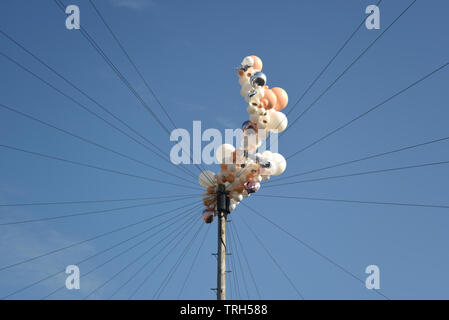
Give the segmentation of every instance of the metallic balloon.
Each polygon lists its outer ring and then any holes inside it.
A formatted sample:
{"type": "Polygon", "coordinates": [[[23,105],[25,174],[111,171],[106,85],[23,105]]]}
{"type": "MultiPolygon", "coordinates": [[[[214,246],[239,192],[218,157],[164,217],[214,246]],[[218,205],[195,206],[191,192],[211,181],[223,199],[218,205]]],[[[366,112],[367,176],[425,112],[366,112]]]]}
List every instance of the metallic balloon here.
{"type": "Polygon", "coordinates": [[[250,78],[250,83],[253,88],[261,87],[265,86],[267,81],[266,76],[264,73],[260,72],[259,72],[254,73],[250,78]]]}

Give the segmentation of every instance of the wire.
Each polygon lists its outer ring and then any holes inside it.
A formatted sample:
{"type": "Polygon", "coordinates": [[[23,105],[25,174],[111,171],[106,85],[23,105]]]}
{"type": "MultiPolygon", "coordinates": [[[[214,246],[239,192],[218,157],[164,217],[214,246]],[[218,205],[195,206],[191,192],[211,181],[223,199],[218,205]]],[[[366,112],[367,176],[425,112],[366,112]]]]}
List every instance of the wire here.
{"type": "Polygon", "coordinates": [[[243,281],[244,287],[247,297],[248,300],[252,299],[251,298],[249,292],[248,285],[246,279],[246,275],[242,266],[240,257],[235,241],[234,234],[233,236],[231,225],[229,225],[229,237],[231,248],[231,252],[235,252],[236,254],[238,265],[240,269],[241,275],[241,277],[243,281]]]}
{"type": "MultiPolygon", "coordinates": [[[[304,296],[303,295],[296,286],[290,278],[277,261],[266,246],[249,225],[243,217],[244,216],[240,215],[239,216],[250,231],[256,239],[257,241],[260,245],[265,251],[266,252],[273,262],[281,272],[301,299],[304,300],[304,296]]],[[[242,203],[245,207],[249,208],[251,208],[243,203],[242,203]]]]}
{"type": "Polygon", "coordinates": [[[173,277],[175,273],[181,264],[193,245],[193,244],[200,233],[205,224],[201,223],[197,231],[194,235],[190,241],[186,246],[180,256],[164,279],[160,286],[153,296],[153,299],[159,299],[160,296],[167,286],[173,277]]]}
{"type": "MultiPolygon", "coordinates": [[[[246,207],[253,213],[262,218],[286,234],[299,243],[303,246],[307,248],[314,253],[327,261],[348,275],[357,280],[363,284],[365,284],[364,280],[361,279],[351,272],[330,258],[317,250],[310,245],[304,241],[300,239],[282,227],[256,210],[250,207],[243,203],[242,204],[246,207]]],[[[385,295],[378,290],[374,290],[374,292],[380,295],[389,300],[391,299],[385,295]]]]}
{"type": "MultiPolygon", "coordinates": [[[[2,34],[12,42],[57,76],[92,102],[105,112],[121,123],[123,125],[159,151],[159,153],[149,147],[136,139],[121,129],[105,119],[72,97],[64,93],[18,62],[4,53],[1,53],[4,57],[14,64],[35,77],[51,88],[70,100],[87,112],[106,123],[111,127],[154,154],[163,160],[171,164],[173,164],[169,159],[165,157],[165,153],[154,143],[113,113],[107,108],[89,95],[44,61],[9,35],[0,29],[0,33],[2,34]]],[[[195,178],[195,176],[190,171],[184,168],[185,172],[195,178]]]]}
{"type": "MultiPolygon", "coordinates": [[[[380,153],[367,156],[357,159],[343,162],[320,168],[302,172],[288,176],[284,177],[278,178],[274,180],[276,182],[295,177],[302,176],[307,174],[319,172],[325,170],[359,162],[362,161],[384,156],[412,149],[419,147],[426,146],[435,143],[444,141],[449,140],[449,137],[443,137],[445,138],[440,138],[413,145],[411,145],[392,150],[380,153]]],[[[268,181],[268,183],[273,182],[273,181],[268,181]]]]}
{"type": "Polygon", "coordinates": [[[259,299],[262,299],[261,296],[258,286],[251,268],[251,266],[246,255],[242,242],[241,242],[239,234],[237,229],[237,225],[233,225],[233,227],[232,228],[235,234],[237,239],[237,243],[239,244],[241,249],[243,253],[243,258],[244,256],[245,261],[251,277],[252,281],[257,293],[259,299]],[[235,226],[235,230],[234,228],[235,226]]]}
{"type": "MultiPolygon", "coordinates": [[[[108,263],[129,251],[129,249],[127,249],[107,260],[100,265],[92,269],[83,276],[86,276],[91,273],[92,273],[108,263]]],[[[65,286],[62,286],[48,294],[40,300],[44,300],[48,298],[52,295],[65,288],[65,286]]],[[[178,218],[181,217],[179,216],[186,215],[188,218],[187,213],[192,210],[190,209],[186,211],[173,217],[168,220],[167,220],[163,223],[169,222],[169,220],[174,220],[172,219],[177,218],[180,220],[177,221],[183,221],[178,218]]],[[[157,232],[159,233],[161,230],[157,232]]],[[[132,249],[132,248],[133,247],[129,248],[132,249]]],[[[166,229],[165,227],[164,230],[166,229]]]]}
{"type": "MultiPolygon", "coordinates": [[[[82,260],[78,261],[75,265],[80,265],[85,262],[94,258],[119,246],[136,238],[141,235],[146,233],[156,228],[165,223],[177,218],[180,214],[173,217],[147,229],[142,231],[131,237],[121,241],[117,243],[112,246],[102,250],[82,260]]],[[[52,274],[32,283],[21,288],[5,296],[0,298],[0,301],[22,292],[25,290],[54,277],[65,272],[65,269],[60,271],[52,274]]],[[[44,298],[44,299],[56,292],[60,290],[58,289],[44,298]]],[[[176,212],[177,210],[171,211],[176,212]]]]}
{"type": "Polygon", "coordinates": [[[104,18],[100,11],[98,10],[93,1],[89,0],[90,3],[103,23],[106,27],[126,57],[140,78],[143,82],[145,86],[159,105],[173,126],[173,128],[177,128],[177,127],[172,119],[161,102],[157,97],[153,90],[148,83],[133,60],[132,59],[120,41],[104,18]]]}
{"type": "MultiPolygon", "coordinates": [[[[398,20],[414,5],[417,0],[413,0],[390,25],[386,28],[384,30],[376,39],[369,44],[367,48],[365,48],[359,56],[349,64],[345,70],[315,99],[293,122],[290,123],[289,128],[290,128],[307,112],[325,95],[352,66],[364,55],[398,20]]],[[[281,133],[281,135],[287,132],[288,128],[281,133]]]]}
{"type": "Polygon", "coordinates": [[[177,178],[187,182],[191,184],[195,184],[192,181],[176,175],[170,172],[156,167],[146,162],[137,159],[115,150],[105,146],[97,142],[93,141],[69,131],[58,127],[49,123],[39,119],[6,105],[0,103],[0,107],[27,118],[39,123],[43,125],[54,129],[65,134],[75,138],[91,145],[93,145],[107,151],[120,156],[124,158],[145,166],[156,170],[161,172],[167,175],[173,176],[177,178]]]}
{"type": "MultiPolygon", "coordinates": [[[[126,78],[114,64],[106,54],[96,42],[90,35],[84,27],[80,31],[82,35],[86,38],[90,44],[100,55],[107,64],[111,67],[114,72],[125,85],[138,100],[142,105],[152,116],[165,132],[170,136],[170,132],[168,128],[163,124],[154,112],[143,99],[135,89],[129,82],[126,78]]],[[[190,159],[196,168],[202,173],[204,172],[204,169],[193,161],[191,154],[188,152],[190,159]]],[[[54,0],[59,7],[64,13],[64,6],[61,0],[54,0]]],[[[207,175],[205,175],[208,180],[213,183],[212,179],[207,175]]],[[[187,152],[184,149],[183,152],[187,152]]]]}
{"type": "MultiPolygon", "coordinates": [[[[93,290],[85,297],[84,298],[85,300],[92,296],[95,293],[106,285],[120,274],[129,268],[158,245],[174,234],[176,234],[185,227],[184,223],[177,228],[171,232],[170,233],[148,249],[146,250],[136,258],[127,264],[117,272],[111,277],[98,286],[93,290]]],[[[193,220],[194,217],[190,217],[192,218],[187,220],[189,221],[193,220]]]]}
{"type": "Polygon", "coordinates": [[[240,254],[237,247],[236,243],[235,236],[233,233],[233,226],[229,225],[229,231],[230,239],[232,244],[232,248],[231,250],[236,253],[238,265],[239,265],[242,279],[243,279],[243,284],[245,288],[246,294],[246,295],[248,298],[249,301],[251,298],[249,293],[248,284],[246,281],[246,275],[244,271],[240,257],[240,254]]]}
{"type": "MultiPolygon", "coordinates": [[[[163,263],[171,253],[174,249],[175,250],[188,234],[190,230],[187,230],[182,236],[168,252],[163,258],[158,265],[154,268],[152,270],[131,294],[128,298],[129,301],[142,287],[163,263]]],[[[132,277],[136,275],[142,270],[156,257],[170,245],[170,243],[167,243],[163,248],[150,259],[143,265],[141,267],[132,277]]],[[[194,224],[192,224],[192,228],[196,222],[194,220],[194,224]]],[[[173,240],[176,239],[175,237],[173,240]]]]}
{"type": "Polygon", "coordinates": [[[206,232],[205,232],[197,251],[193,259],[190,267],[179,292],[177,298],[178,300],[182,294],[187,283],[189,279],[197,260],[202,248],[204,244],[210,229],[211,229],[211,225],[210,225],[206,228],[206,232]]]}
{"type": "Polygon", "coordinates": [[[375,110],[382,106],[393,99],[430,77],[437,72],[442,70],[449,65],[449,61],[414,82],[381,102],[358,116],[347,122],[343,125],[337,128],[303,148],[295,152],[286,158],[287,159],[291,158],[296,155],[301,153],[334,134],[339,131],[343,129],[375,110]]]}
{"type": "Polygon", "coordinates": [[[146,207],[159,204],[185,200],[190,199],[197,196],[190,196],[185,198],[175,199],[166,200],[158,202],[141,204],[129,206],[99,210],[68,214],[50,217],[32,219],[15,221],[12,222],[0,223],[0,226],[4,226],[17,225],[21,224],[39,222],[70,218],[84,216],[88,216],[97,214],[110,213],[124,210],[128,209],[132,209],[146,207]]]}
{"type": "Polygon", "coordinates": [[[72,201],[50,202],[38,202],[22,203],[0,204],[0,207],[5,207],[28,206],[41,206],[56,205],[79,204],[103,203],[112,202],[136,201],[156,199],[171,198],[176,198],[192,196],[197,196],[194,194],[187,194],[183,195],[173,195],[167,196],[145,197],[124,198],[118,199],[113,199],[91,200],[72,201]]]}
{"type": "Polygon", "coordinates": [[[449,209],[449,205],[438,205],[426,204],[406,203],[390,202],[368,201],[358,200],[336,199],[323,198],[309,197],[292,196],[274,195],[257,195],[255,196],[262,197],[282,198],[289,199],[297,199],[302,200],[321,201],[338,202],[349,203],[364,204],[385,205],[400,206],[417,207],[434,208],[449,209]]]}
{"type": "Polygon", "coordinates": [[[290,182],[285,182],[282,184],[268,185],[264,187],[269,187],[286,186],[284,185],[314,182],[349,177],[380,173],[396,171],[403,170],[419,168],[426,167],[441,165],[449,164],[449,161],[439,161],[441,162],[436,162],[413,165],[401,167],[391,168],[376,170],[355,173],[342,175],[324,177],[312,179],[302,180],[290,182]]]}
{"type": "Polygon", "coordinates": [[[112,169],[109,169],[89,164],[71,160],[66,159],[37,152],[27,150],[7,145],[1,144],[0,143],[0,147],[29,154],[40,157],[60,161],[66,163],[68,163],[79,166],[86,167],[110,173],[114,173],[120,175],[141,179],[149,181],[172,185],[184,188],[195,189],[202,190],[202,189],[169,182],[161,180],[143,176],[128,173],[112,169]]]}
{"type": "MultiPolygon", "coordinates": [[[[320,78],[342,51],[364,24],[365,24],[366,18],[364,17],[360,23],[334,55],[320,72],[309,85],[307,88],[293,106],[286,114],[287,117],[302,100],[320,78]]],[[[381,1],[378,1],[377,6],[379,6],[382,1],[383,0],[379,0],[381,1]]],[[[278,127],[280,124],[279,122],[278,127]]]]}
{"type": "Polygon", "coordinates": [[[155,216],[154,216],[134,222],[108,231],[86,239],[81,241],[75,242],[69,245],[52,250],[42,254],[37,255],[15,263],[1,267],[0,268],[0,272],[35,260],[45,257],[64,250],[86,243],[106,236],[135,226],[151,220],[158,217],[168,214],[173,211],[182,208],[192,205],[197,203],[197,201],[193,202],[174,209],[171,209],[155,216]]]}

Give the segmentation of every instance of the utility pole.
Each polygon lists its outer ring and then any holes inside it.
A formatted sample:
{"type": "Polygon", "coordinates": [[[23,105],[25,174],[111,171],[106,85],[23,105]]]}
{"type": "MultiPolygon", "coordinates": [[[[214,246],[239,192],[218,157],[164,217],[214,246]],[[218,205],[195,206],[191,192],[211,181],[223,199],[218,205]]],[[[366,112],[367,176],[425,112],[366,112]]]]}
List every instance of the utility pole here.
{"type": "Polygon", "coordinates": [[[230,212],[229,208],[230,202],[229,194],[226,191],[225,184],[219,184],[217,190],[217,202],[218,230],[218,234],[217,267],[217,300],[226,300],[226,257],[227,253],[226,246],[226,222],[227,216],[230,212]]]}

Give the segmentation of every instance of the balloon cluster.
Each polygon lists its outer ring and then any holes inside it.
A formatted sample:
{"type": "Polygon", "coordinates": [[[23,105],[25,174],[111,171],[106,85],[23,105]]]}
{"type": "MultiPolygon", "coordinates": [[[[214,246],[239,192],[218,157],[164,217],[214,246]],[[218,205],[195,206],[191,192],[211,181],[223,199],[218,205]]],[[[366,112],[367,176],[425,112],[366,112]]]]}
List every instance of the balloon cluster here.
{"type": "Polygon", "coordinates": [[[230,197],[229,211],[233,211],[240,201],[259,190],[261,181],[270,179],[270,175],[280,175],[286,170],[286,159],[280,154],[267,151],[258,154],[257,150],[270,132],[277,133],[284,131],[288,125],[287,117],[280,111],[285,108],[288,102],[288,94],[281,88],[277,87],[269,88],[267,84],[267,79],[265,74],[261,72],[263,64],[260,58],[256,56],[247,56],[243,60],[238,70],[239,82],[241,86],[241,94],[248,104],[247,111],[250,119],[242,124],[242,148],[235,149],[231,144],[224,144],[217,148],[215,155],[221,167],[218,175],[211,171],[203,171],[199,177],[199,184],[207,190],[202,195],[203,204],[206,208],[203,212],[203,221],[211,224],[216,214],[216,193],[218,184],[224,184],[230,197]]]}

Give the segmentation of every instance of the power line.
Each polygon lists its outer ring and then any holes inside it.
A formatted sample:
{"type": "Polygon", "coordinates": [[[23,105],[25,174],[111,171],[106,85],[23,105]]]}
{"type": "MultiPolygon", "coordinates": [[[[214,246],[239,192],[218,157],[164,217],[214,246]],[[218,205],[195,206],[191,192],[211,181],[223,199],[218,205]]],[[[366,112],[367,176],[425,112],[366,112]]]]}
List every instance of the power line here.
{"type": "MultiPolygon", "coordinates": [[[[256,239],[257,241],[271,259],[273,262],[281,272],[301,299],[304,300],[304,296],[303,295],[296,286],[290,278],[277,261],[266,246],[264,244],[254,231],[249,225],[241,214],[239,216],[242,220],[248,229],[253,235],[256,239]]],[[[243,203],[242,203],[245,207],[249,208],[251,208],[243,203]]]]}
{"type": "Polygon", "coordinates": [[[230,230],[234,231],[235,234],[237,239],[237,243],[239,244],[241,249],[248,269],[254,286],[255,288],[259,299],[261,299],[261,295],[256,281],[249,262],[245,252],[244,249],[242,242],[241,242],[239,234],[237,229],[237,225],[233,225],[232,229],[230,230]],[[234,229],[235,226],[235,231],[234,229]]]}
{"type": "Polygon", "coordinates": [[[254,196],[263,197],[279,198],[304,200],[319,201],[340,202],[347,203],[366,204],[381,205],[404,206],[411,207],[415,207],[436,208],[449,209],[449,205],[437,205],[427,204],[405,203],[391,202],[369,201],[359,200],[337,199],[324,198],[310,197],[290,196],[276,195],[256,195],[254,196]]]}
{"type": "Polygon", "coordinates": [[[244,269],[243,269],[239,253],[236,245],[234,236],[231,227],[229,227],[229,237],[230,243],[231,249],[230,247],[231,252],[235,253],[235,254],[237,258],[238,265],[240,269],[241,274],[241,278],[242,278],[245,290],[248,300],[251,300],[250,296],[248,286],[246,279],[246,274],[244,273],[244,269]]]}
{"type": "Polygon", "coordinates": [[[185,198],[165,200],[160,202],[148,203],[122,207],[106,209],[75,213],[62,215],[50,217],[22,220],[4,223],[0,223],[0,226],[6,226],[23,224],[27,223],[31,223],[55,220],[69,218],[92,215],[97,214],[111,213],[113,212],[120,211],[128,209],[132,209],[146,207],[159,204],[185,200],[190,199],[197,196],[190,196],[185,198]]]}
{"type": "MultiPolygon", "coordinates": [[[[288,176],[274,179],[274,183],[280,181],[291,178],[305,175],[307,174],[319,172],[325,170],[342,166],[355,163],[366,160],[368,160],[400,152],[412,149],[419,147],[426,146],[435,143],[444,141],[449,140],[449,137],[445,137],[443,138],[435,139],[421,143],[407,146],[392,150],[376,154],[366,156],[358,159],[342,162],[328,166],[320,168],[302,172],[288,176]]],[[[273,181],[268,181],[269,184],[273,181]]]]}
{"type": "MultiPolygon", "coordinates": [[[[87,299],[110,282],[127,269],[134,264],[158,245],[164,241],[169,237],[174,234],[177,235],[179,231],[186,227],[183,223],[180,226],[168,234],[168,235],[146,250],[141,254],[122,268],[111,277],[98,286],[83,299],[87,299]]],[[[190,217],[192,218],[187,220],[189,221],[193,220],[194,217],[190,217]]]]}
{"type": "MultiPolygon", "coordinates": [[[[258,216],[262,218],[286,234],[299,243],[303,246],[307,248],[317,255],[324,259],[341,270],[348,275],[357,280],[363,284],[365,284],[365,282],[354,274],[333,260],[327,256],[320,252],[304,241],[300,239],[279,225],[256,210],[250,207],[243,203],[242,204],[246,207],[252,212],[258,216]]],[[[374,292],[380,295],[389,300],[391,299],[385,295],[378,290],[374,290],[374,292]]]]}
{"type": "MultiPolygon", "coordinates": [[[[129,249],[123,251],[104,262],[100,265],[92,269],[84,275],[86,276],[91,273],[92,273],[108,263],[129,251],[129,249]]],[[[174,219],[178,219],[178,221],[182,221],[182,215],[184,215],[187,217],[188,212],[191,212],[191,210],[199,206],[195,206],[194,208],[191,208],[169,219],[158,225],[156,226],[159,226],[174,219]]],[[[65,288],[65,286],[62,286],[48,294],[40,300],[45,300],[59,291],[65,288]]],[[[83,261],[88,260],[99,254],[95,254],[97,255],[92,256],[87,259],[83,261]]],[[[106,251],[111,249],[108,248],[106,251]]],[[[166,229],[165,227],[164,230],[166,229]]]]}
{"type": "Polygon", "coordinates": [[[391,168],[376,170],[355,173],[342,175],[324,177],[312,179],[302,180],[290,182],[286,182],[282,184],[268,185],[264,187],[272,187],[283,186],[291,184],[295,184],[313,182],[328,180],[364,175],[373,174],[403,170],[435,166],[449,164],[449,161],[439,161],[441,162],[436,162],[413,165],[401,167],[391,168]]]}
{"type": "Polygon", "coordinates": [[[202,222],[194,235],[184,249],[180,256],[175,263],[167,275],[162,282],[160,286],[153,296],[153,299],[159,299],[160,296],[167,286],[173,277],[175,273],[181,264],[193,245],[193,244],[200,233],[204,225],[202,222]]]}
{"type": "Polygon", "coordinates": [[[156,218],[170,213],[181,208],[184,208],[197,203],[197,201],[177,208],[166,211],[157,215],[128,224],[108,231],[80,241],[72,243],[72,244],[49,251],[45,253],[34,256],[12,264],[0,267],[0,272],[23,264],[45,257],[62,251],[85,243],[95,240],[120,231],[124,230],[151,220],[156,218]]]}
{"type": "MultiPolygon", "coordinates": [[[[90,109],[80,102],[59,89],[32,71],[28,68],[21,64],[16,60],[4,53],[0,51],[0,55],[9,61],[36,78],[49,87],[72,102],[79,107],[98,119],[104,122],[109,126],[118,131],[140,145],[153,153],[158,156],[172,165],[174,165],[171,161],[164,156],[156,152],[121,129],[100,115],[90,109]]],[[[108,110],[82,91],[72,83],[36,56],[23,47],[23,49],[34,57],[45,66],[55,73],[58,76],[63,78],[66,82],[89,98],[100,106],[106,112],[118,120],[121,121],[120,119],[111,113],[108,110]]],[[[157,146],[149,140],[142,136],[146,141],[156,147],[157,146]]],[[[0,30],[0,34],[1,33],[14,41],[14,40],[0,30]]],[[[162,153],[163,154],[162,150],[158,150],[162,153]]],[[[195,177],[192,173],[191,176],[195,177]]],[[[128,125],[128,127],[132,130],[128,125]]]]}
{"type": "MultiPolygon", "coordinates": [[[[337,51],[334,55],[320,72],[309,85],[307,88],[293,106],[286,114],[287,117],[302,100],[305,96],[311,89],[329,67],[332,63],[339,55],[360,29],[365,23],[366,19],[365,16],[360,23],[356,28],[351,34],[337,51]]],[[[379,6],[382,1],[383,0],[379,0],[381,1],[378,1],[377,6],[379,6]]]]}
{"type": "Polygon", "coordinates": [[[197,260],[202,248],[203,247],[208,234],[210,229],[211,229],[210,225],[206,228],[206,232],[205,232],[197,251],[193,259],[190,267],[179,292],[177,298],[178,300],[182,294],[185,287],[189,279],[197,260]]]}
{"type": "Polygon", "coordinates": [[[295,152],[286,158],[287,159],[291,158],[296,155],[303,152],[308,149],[339,131],[343,129],[375,110],[382,106],[393,99],[430,77],[434,74],[448,66],[449,62],[447,62],[414,82],[381,102],[358,116],[347,122],[343,125],[337,128],[303,148],[295,152]]]}
{"type": "MultiPolygon", "coordinates": [[[[182,236],[168,252],[163,258],[158,265],[154,268],[152,270],[143,280],[138,286],[131,294],[128,298],[129,301],[142,287],[163,263],[171,253],[172,251],[176,249],[179,245],[189,233],[190,229],[188,229],[182,236]]],[[[141,267],[132,277],[136,275],[142,270],[156,257],[171,244],[169,243],[168,243],[157,253],[143,265],[141,267]]],[[[192,223],[192,227],[197,222],[192,223]]],[[[175,237],[173,240],[176,239],[175,237]]]]}
{"type": "Polygon", "coordinates": [[[413,0],[390,25],[386,28],[384,30],[376,39],[369,44],[367,48],[365,48],[359,56],[349,64],[345,70],[322,92],[300,115],[292,122],[291,122],[289,126],[282,134],[283,134],[290,128],[307,112],[325,95],[352,66],[377,42],[400,18],[414,5],[417,0],[413,0]]]}
{"type": "Polygon", "coordinates": [[[51,124],[47,122],[25,113],[9,106],[0,103],[0,107],[5,109],[46,126],[56,130],[70,136],[89,144],[97,147],[112,153],[120,156],[124,158],[145,166],[159,171],[167,175],[173,176],[177,178],[187,182],[191,184],[195,184],[193,182],[170,172],[156,167],[146,162],[137,159],[115,150],[105,146],[99,143],[78,135],[74,133],[51,124]]]}
{"type": "Polygon", "coordinates": [[[145,78],[142,74],[137,66],[125,48],[120,41],[104,18],[100,11],[98,10],[93,1],[89,0],[90,3],[103,23],[106,27],[130,63],[143,82],[145,86],[151,94],[167,117],[173,126],[173,128],[178,128],[174,122],[159,99],[157,97],[153,90],[145,78]]]}
{"type": "MultiPolygon", "coordinates": [[[[168,128],[164,125],[154,112],[148,105],[141,96],[130,83],[126,78],[114,64],[107,55],[102,49],[90,35],[84,27],[79,30],[84,37],[103,59],[111,68],[114,72],[141,104],[151,115],[154,119],[170,137],[170,132],[168,128]]],[[[194,162],[189,152],[189,156],[192,162],[195,166],[200,172],[204,172],[203,168],[194,162]]],[[[65,12],[63,3],[59,0],[53,0],[59,6],[63,13],[65,12]]],[[[211,181],[213,180],[206,175],[207,179],[211,181]]],[[[185,150],[182,151],[186,152],[185,150]]]]}
{"type": "MultiPolygon", "coordinates": [[[[75,265],[79,265],[98,256],[115,248],[140,236],[141,235],[146,233],[160,226],[165,223],[169,222],[174,219],[179,217],[182,214],[178,214],[165,221],[140,232],[133,236],[121,241],[117,243],[112,246],[102,250],[82,260],[78,261],[75,265]]],[[[22,292],[30,288],[47,280],[57,276],[65,272],[65,269],[60,271],[52,274],[32,283],[21,288],[7,295],[0,298],[0,300],[4,300],[12,296],[22,292]]],[[[44,299],[56,292],[65,287],[64,285],[57,290],[45,297],[44,299]]]]}
{"type": "Polygon", "coordinates": [[[134,201],[138,201],[156,199],[170,198],[170,199],[174,198],[178,198],[192,196],[197,196],[194,194],[187,194],[183,195],[174,195],[166,196],[144,197],[125,198],[117,199],[112,199],[90,200],[73,201],[49,202],[40,202],[18,203],[4,204],[0,204],[0,207],[6,207],[27,206],[37,206],[60,205],[83,204],[100,203],[115,202],[134,201]]]}
{"type": "Polygon", "coordinates": [[[7,145],[1,144],[0,143],[0,147],[29,154],[40,157],[55,160],[66,163],[98,170],[105,172],[131,177],[149,181],[156,182],[164,184],[172,185],[184,188],[195,189],[201,190],[202,189],[189,186],[182,185],[148,177],[137,175],[116,170],[112,169],[109,169],[89,164],[71,160],[66,159],[50,155],[23,149],[7,145]]]}
{"type": "MultiPolygon", "coordinates": [[[[80,32],[103,59],[111,68],[114,72],[130,91],[138,100],[141,104],[152,116],[165,132],[170,136],[170,132],[168,128],[164,125],[154,112],[135,89],[126,78],[114,64],[107,55],[102,49],[90,35],[85,28],[81,28],[80,32]]],[[[196,164],[193,160],[189,151],[188,154],[190,159],[194,165],[200,172],[204,172],[204,168],[200,165],[196,164]]],[[[59,6],[64,14],[64,5],[61,0],[53,0],[59,6]]],[[[207,174],[206,177],[210,182],[214,182],[207,174]]],[[[187,152],[184,149],[183,152],[187,152]]]]}

